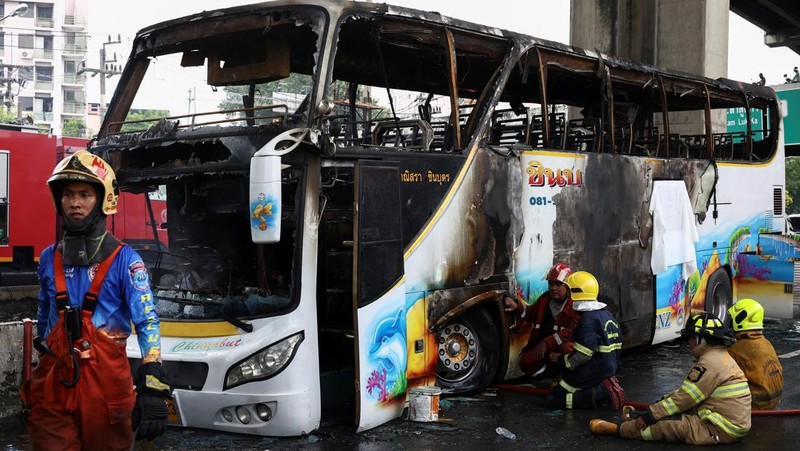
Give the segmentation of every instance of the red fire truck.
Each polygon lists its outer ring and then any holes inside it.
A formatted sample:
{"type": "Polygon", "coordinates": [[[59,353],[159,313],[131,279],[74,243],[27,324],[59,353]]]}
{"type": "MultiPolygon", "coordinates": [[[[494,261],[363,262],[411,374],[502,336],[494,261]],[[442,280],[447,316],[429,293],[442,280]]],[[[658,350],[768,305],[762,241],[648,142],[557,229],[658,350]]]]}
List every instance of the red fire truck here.
{"type": "MultiPolygon", "coordinates": [[[[51,195],[46,184],[55,164],[66,155],[86,147],[89,140],[40,134],[35,128],[8,124],[0,124],[0,287],[5,286],[35,284],[35,263],[43,249],[61,237],[61,226],[57,220],[51,195]]],[[[165,201],[152,199],[148,208],[148,196],[128,193],[122,193],[120,197],[119,212],[108,221],[108,228],[118,237],[145,246],[149,243],[157,243],[153,234],[158,235],[161,243],[166,243],[166,230],[159,225],[166,222],[165,201]]]]}

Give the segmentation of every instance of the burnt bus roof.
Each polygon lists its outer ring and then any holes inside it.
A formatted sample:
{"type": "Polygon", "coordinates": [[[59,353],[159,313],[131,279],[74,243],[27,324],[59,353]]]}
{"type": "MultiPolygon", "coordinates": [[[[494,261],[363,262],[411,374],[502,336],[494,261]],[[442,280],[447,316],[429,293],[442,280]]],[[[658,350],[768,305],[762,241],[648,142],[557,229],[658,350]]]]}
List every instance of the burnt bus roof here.
{"type": "Polygon", "coordinates": [[[500,28],[480,24],[446,16],[434,11],[426,11],[384,3],[370,3],[361,1],[339,0],[307,0],[300,2],[293,0],[276,0],[201,12],[183,17],[157,23],[144,28],[137,32],[132,57],[142,52],[149,54],[157,48],[154,44],[160,41],[150,39],[151,35],[177,26],[190,24],[194,26],[204,22],[216,23],[222,19],[257,16],[271,9],[288,7],[297,8],[304,6],[312,7],[316,6],[332,11],[337,11],[375,16],[390,15],[418,19],[425,22],[440,24],[452,28],[471,31],[482,34],[518,40],[525,43],[558,52],[577,55],[596,60],[602,60],[611,67],[654,74],[662,74],[715,86],[723,89],[727,88],[738,92],[745,87],[753,96],[769,98],[774,97],[774,92],[771,88],[723,78],[714,79],[695,74],[660,68],[650,64],[623,59],[601,53],[500,28]],[[147,41],[140,44],[136,46],[136,41],[147,41]]]}
{"type": "MultiPolygon", "coordinates": [[[[533,60],[537,52],[545,56],[547,71],[561,71],[552,84],[554,93],[548,92],[548,102],[578,106],[601,85],[605,69],[615,88],[630,86],[631,102],[653,103],[645,98],[661,90],[666,97],[671,110],[703,110],[708,95],[711,108],[741,107],[745,100],[751,108],[774,108],[778,99],[771,88],[721,78],[715,79],[661,68],[510,31],[448,17],[437,13],[384,4],[338,0],[280,0],[203,12],[145,27],[137,34],[129,60],[100,133],[102,138],[109,122],[120,121],[133,92],[125,83],[142,75],[146,65],[137,62],[149,56],[177,51],[194,50],[198,45],[212,47],[216,35],[226,34],[245,43],[253,41],[250,32],[264,29],[265,18],[271,15],[269,23],[280,20],[292,25],[302,22],[304,11],[311,17],[325,11],[332,17],[342,16],[367,19],[362,27],[350,27],[352,35],[338,38],[360,46],[359,36],[375,30],[367,24],[372,20],[387,19],[380,29],[388,70],[382,72],[378,66],[364,67],[375,61],[353,58],[352,64],[340,63],[334,69],[341,78],[368,85],[381,86],[391,73],[392,87],[448,95],[447,86],[433,71],[409,73],[393,64],[406,58],[430,58],[439,58],[432,52],[413,51],[419,49],[442,49],[441,36],[429,32],[432,26],[439,26],[459,35],[459,51],[474,56],[474,61],[488,64],[472,64],[469,71],[459,75],[458,97],[477,99],[490,75],[505,58],[536,48],[536,52],[528,52],[533,72],[539,69],[533,60]],[[275,16],[276,10],[289,9],[298,14],[288,18],[275,16]]],[[[512,89],[504,89],[502,101],[536,101],[542,97],[537,84],[519,85],[515,91],[512,79],[512,89]]],[[[316,63],[312,59],[295,60],[293,55],[292,70],[312,74],[316,63]]],[[[310,36],[299,47],[304,51],[316,44],[310,36]]],[[[360,50],[341,47],[336,51],[358,56],[360,50]]],[[[320,35],[325,30],[314,30],[320,35]]]]}

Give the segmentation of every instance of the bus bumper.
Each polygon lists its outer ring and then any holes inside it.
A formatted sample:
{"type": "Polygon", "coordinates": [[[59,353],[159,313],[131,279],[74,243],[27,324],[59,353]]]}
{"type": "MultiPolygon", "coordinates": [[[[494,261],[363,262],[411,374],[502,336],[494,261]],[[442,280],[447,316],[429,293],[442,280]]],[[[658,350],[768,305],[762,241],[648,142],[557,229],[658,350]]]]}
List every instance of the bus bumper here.
{"type": "Polygon", "coordinates": [[[311,432],[319,427],[319,418],[313,418],[310,412],[314,411],[310,402],[311,394],[306,391],[294,393],[270,394],[243,394],[194,391],[176,389],[173,393],[174,410],[170,412],[170,423],[187,427],[202,428],[262,436],[300,436],[311,432]]]}

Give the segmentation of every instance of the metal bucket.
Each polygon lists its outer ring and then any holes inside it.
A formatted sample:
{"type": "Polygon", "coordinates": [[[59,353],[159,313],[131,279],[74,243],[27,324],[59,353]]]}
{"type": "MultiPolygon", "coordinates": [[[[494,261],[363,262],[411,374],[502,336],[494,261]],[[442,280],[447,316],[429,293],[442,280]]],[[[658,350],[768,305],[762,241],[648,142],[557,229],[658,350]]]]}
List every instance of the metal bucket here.
{"type": "Polygon", "coordinates": [[[423,386],[410,389],[409,394],[409,404],[408,417],[410,421],[425,422],[434,422],[438,421],[439,411],[439,400],[441,392],[441,388],[433,386],[423,386]]]}

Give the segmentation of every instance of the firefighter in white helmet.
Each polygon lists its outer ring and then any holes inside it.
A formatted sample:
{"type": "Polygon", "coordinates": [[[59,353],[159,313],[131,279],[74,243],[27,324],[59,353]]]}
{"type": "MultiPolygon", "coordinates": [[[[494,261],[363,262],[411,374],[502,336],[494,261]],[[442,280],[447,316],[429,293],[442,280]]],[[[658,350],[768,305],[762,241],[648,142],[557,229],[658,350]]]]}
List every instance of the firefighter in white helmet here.
{"type": "Polygon", "coordinates": [[[48,181],[57,211],[64,224],[64,239],[45,249],[40,256],[38,271],[40,286],[38,300],[36,349],[40,352],[39,362],[21,395],[30,412],[27,418],[28,431],[34,449],[80,449],[127,450],[131,448],[135,429],[138,439],[152,439],[164,432],[167,415],[165,399],[170,396],[170,387],[164,383],[161,371],[159,320],[154,308],[147,270],[140,256],[132,249],[119,241],[106,230],[106,219],[117,212],[118,193],[114,171],[103,159],[83,150],[63,158],[48,181]],[[136,394],[126,351],[126,344],[133,323],[143,358],[136,379],[136,394]]]}
{"type": "Polygon", "coordinates": [[[550,353],[566,354],[573,350],[572,334],[579,322],[579,317],[572,307],[572,301],[566,281],[572,271],[565,263],[555,263],[544,276],[548,283],[548,291],[544,293],[531,305],[526,304],[522,292],[518,291],[516,300],[507,296],[504,300],[506,311],[513,313],[519,318],[532,324],[532,328],[527,345],[521,350],[519,366],[526,374],[540,379],[554,377],[560,375],[560,369],[549,360],[550,353]]]}

